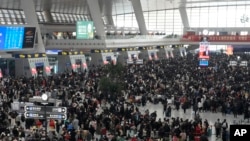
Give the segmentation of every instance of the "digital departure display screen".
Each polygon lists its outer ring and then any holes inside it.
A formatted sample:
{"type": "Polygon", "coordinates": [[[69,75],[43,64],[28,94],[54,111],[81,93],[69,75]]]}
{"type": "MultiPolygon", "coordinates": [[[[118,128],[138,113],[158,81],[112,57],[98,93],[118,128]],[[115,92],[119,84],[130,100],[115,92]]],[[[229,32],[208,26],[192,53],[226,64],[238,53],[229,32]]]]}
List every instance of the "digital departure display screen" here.
{"type": "Polygon", "coordinates": [[[0,26],[0,50],[17,50],[25,48],[33,48],[34,44],[35,34],[35,27],[26,27],[4,26],[0,26]]]}

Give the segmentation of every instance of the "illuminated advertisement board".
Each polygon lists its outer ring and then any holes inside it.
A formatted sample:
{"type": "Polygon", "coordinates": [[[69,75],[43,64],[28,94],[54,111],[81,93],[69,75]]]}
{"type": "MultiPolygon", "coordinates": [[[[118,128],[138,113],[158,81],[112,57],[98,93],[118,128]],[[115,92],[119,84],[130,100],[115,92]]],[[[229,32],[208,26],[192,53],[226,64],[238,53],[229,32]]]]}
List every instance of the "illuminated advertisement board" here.
{"type": "Polygon", "coordinates": [[[34,46],[35,35],[36,31],[35,27],[25,27],[24,30],[23,44],[23,48],[33,48],[34,46]]]}
{"type": "Polygon", "coordinates": [[[200,42],[199,51],[199,59],[209,59],[209,42],[200,42]]]}
{"type": "Polygon", "coordinates": [[[94,35],[93,25],[93,21],[77,21],[76,26],[76,38],[79,39],[93,39],[94,35]]]}

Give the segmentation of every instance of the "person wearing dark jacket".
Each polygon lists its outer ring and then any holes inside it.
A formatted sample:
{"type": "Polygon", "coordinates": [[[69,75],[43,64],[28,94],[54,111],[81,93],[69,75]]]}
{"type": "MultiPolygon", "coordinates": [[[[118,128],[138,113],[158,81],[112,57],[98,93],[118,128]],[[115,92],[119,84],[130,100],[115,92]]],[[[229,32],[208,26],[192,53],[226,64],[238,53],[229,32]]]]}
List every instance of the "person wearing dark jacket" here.
{"type": "Polygon", "coordinates": [[[19,135],[18,129],[15,127],[12,129],[12,133],[14,137],[18,137],[19,135]]]}
{"type": "Polygon", "coordinates": [[[222,134],[222,141],[227,141],[227,130],[225,129],[223,129],[222,134]]]}
{"type": "Polygon", "coordinates": [[[207,136],[203,135],[200,136],[200,141],[209,141],[207,136]]]}

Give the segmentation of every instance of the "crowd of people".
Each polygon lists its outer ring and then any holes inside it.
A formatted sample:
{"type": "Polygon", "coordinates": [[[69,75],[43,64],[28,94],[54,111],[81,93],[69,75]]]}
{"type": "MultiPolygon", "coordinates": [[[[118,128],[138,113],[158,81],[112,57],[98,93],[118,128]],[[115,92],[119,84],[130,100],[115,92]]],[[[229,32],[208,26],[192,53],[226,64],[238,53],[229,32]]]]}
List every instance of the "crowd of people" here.
{"type": "MultiPolygon", "coordinates": [[[[215,126],[216,132],[216,137],[221,137],[223,141],[227,141],[228,137],[228,126],[227,121],[216,120],[214,125],[210,125],[206,119],[201,119],[198,113],[203,111],[220,112],[225,115],[226,114],[242,115],[248,120],[249,116],[249,71],[247,67],[233,67],[228,65],[230,60],[237,60],[236,55],[228,56],[224,54],[211,54],[208,67],[199,67],[197,56],[193,54],[188,54],[186,56],[146,62],[142,65],[130,65],[124,66],[124,77],[125,87],[121,94],[114,95],[107,91],[101,91],[99,88],[99,82],[102,77],[107,75],[110,72],[104,71],[105,66],[92,66],[90,70],[79,73],[69,72],[46,77],[28,78],[15,78],[7,77],[1,79],[0,90],[1,94],[0,131],[0,139],[6,141],[11,140],[15,141],[22,140],[27,140],[34,141],[38,140],[75,141],[84,141],[99,140],[103,141],[128,140],[134,141],[143,140],[149,141],[158,139],[165,140],[181,141],[194,140],[198,138],[202,141],[207,141],[209,136],[211,136],[211,126],[215,126]],[[43,119],[26,119],[23,114],[11,110],[11,103],[16,100],[20,102],[28,102],[29,98],[33,96],[38,96],[45,92],[51,97],[62,100],[61,106],[68,108],[66,120],[52,120],[48,121],[49,130],[48,134],[48,139],[45,139],[45,123],[43,119]],[[163,104],[162,108],[165,115],[163,119],[157,118],[157,112],[140,111],[138,107],[143,106],[147,106],[149,102],[155,104],[163,104]],[[184,119],[181,117],[173,117],[170,111],[183,109],[184,113],[188,108],[192,108],[195,114],[194,119],[184,119]],[[172,100],[171,104],[168,99],[172,100]]],[[[241,60],[249,60],[249,56],[240,53],[241,60]]]]}

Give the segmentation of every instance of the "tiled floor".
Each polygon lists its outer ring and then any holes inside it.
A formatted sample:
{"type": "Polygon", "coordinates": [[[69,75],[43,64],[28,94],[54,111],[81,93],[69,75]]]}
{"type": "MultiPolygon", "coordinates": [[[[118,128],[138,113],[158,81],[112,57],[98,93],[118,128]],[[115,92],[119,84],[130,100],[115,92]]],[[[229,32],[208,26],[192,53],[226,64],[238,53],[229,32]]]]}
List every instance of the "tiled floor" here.
{"type": "MultiPolygon", "coordinates": [[[[230,115],[223,116],[221,113],[221,112],[216,113],[208,112],[201,112],[200,115],[203,120],[206,119],[207,119],[210,125],[214,125],[214,122],[219,118],[222,122],[225,118],[226,119],[229,125],[234,123],[237,122],[241,122],[241,124],[250,124],[246,122],[248,121],[243,121],[243,115],[241,115],[236,118],[234,118],[232,114],[230,115]]],[[[161,118],[162,119],[164,118],[163,111],[163,107],[161,103],[157,104],[150,103],[146,103],[148,104],[144,107],[140,106],[139,108],[141,112],[143,112],[147,109],[151,112],[157,111],[157,119],[161,118]]],[[[194,114],[192,110],[193,109],[187,109],[186,113],[184,114],[183,110],[181,109],[178,111],[173,109],[172,112],[172,117],[180,117],[184,119],[193,119],[194,114]]],[[[210,137],[210,141],[221,141],[221,139],[216,139],[215,134],[215,129],[212,130],[213,135],[210,137]]]]}

